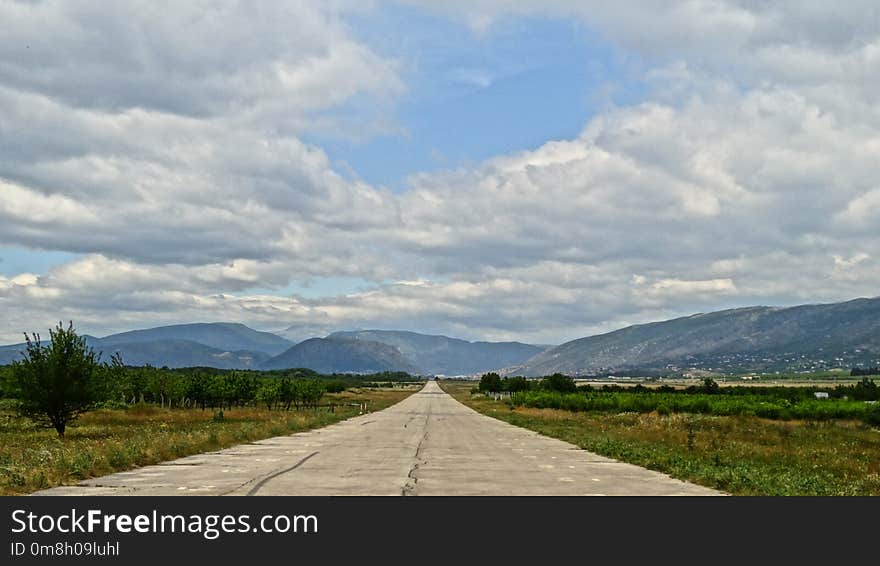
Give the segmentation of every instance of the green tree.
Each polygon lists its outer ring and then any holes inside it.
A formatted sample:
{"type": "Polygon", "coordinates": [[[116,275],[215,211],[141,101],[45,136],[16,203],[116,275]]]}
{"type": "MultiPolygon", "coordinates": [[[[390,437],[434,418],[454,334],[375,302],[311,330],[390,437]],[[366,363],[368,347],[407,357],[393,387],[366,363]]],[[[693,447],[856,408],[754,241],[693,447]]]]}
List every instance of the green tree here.
{"type": "Polygon", "coordinates": [[[280,382],[276,379],[269,378],[263,380],[260,384],[256,392],[256,402],[265,404],[268,410],[273,409],[279,401],[281,397],[280,388],[280,382]]]}
{"type": "Polygon", "coordinates": [[[294,382],[298,385],[297,390],[298,395],[303,407],[308,407],[317,408],[318,404],[325,392],[325,387],[321,381],[314,379],[307,379],[294,382]]]}
{"type": "Polygon", "coordinates": [[[496,372],[491,372],[483,375],[480,380],[479,387],[479,391],[484,392],[497,392],[502,391],[503,387],[501,377],[496,372]]]}
{"type": "MultiPolygon", "coordinates": [[[[54,428],[60,437],[64,437],[67,424],[76,419],[79,415],[92,409],[103,399],[105,382],[102,375],[102,365],[99,361],[100,355],[86,345],[84,338],[77,335],[71,322],[66,330],[60,321],[56,329],[50,331],[51,344],[42,345],[38,333],[32,336],[25,335],[27,344],[23,359],[12,363],[12,384],[20,413],[40,424],[54,428]]],[[[113,368],[122,367],[119,358],[114,357],[113,368]]]]}
{"type": "Polygon", "coordinates": [[[565,393],[577,392],[577,387],[573,378],[560,373],[553,373],[555,374],[543,378],[541,382],[541,388],[543,389],[565,393]]]}
{"type": "Polygon", "coordinates": [[[530,386],[526,378],[519,376],[514,376],[516,377],[504,378],[503,383],[503,389],[511,393],[516,392],[529,390],[530,386]]]}
{"type": "Polygon", "coordinates": [[[185,393],[185,389],[186,385],[178,375],[166,369],[154,369],[150,372],[147,386],[147,390],[154,400],[160,401],[160,406],[164,408],[167,402],[168,409],[172,407],[174,399],[180,399],[185,393]]]}
{"type": "Polygon", "coordinates": [[[880,400],[880,387],[873,380],[863,376],[862,380],[853,386],[851,394],[853,399],[866,401],[875,400],[880,400]]]}
{"type": "Polygon", "coordinates": [[[153,368],[149,366],[134,368],[126,368],[121,374],[118,389],[125,402],[132,405],[145,400],[145,396],[148,392],[148,387],[149,375],[153,368]]]}
{"type": "Polygon", "coordinates": [[[284,404],[285,411],[289,411],[292,403],[296,400],[296,391],[293,385],[292,379],[289,376],[285,375],[280,378],[277,381],[278,401],[284,404]]]}
{"type": "Polygon", "coordinates": [[[193,406],[197,406],[204,410],[208,401],[208,394],[209,380],[200,370],[195,370],[187,377],[186,384],[186,397],[192,402],[193,406]]]}

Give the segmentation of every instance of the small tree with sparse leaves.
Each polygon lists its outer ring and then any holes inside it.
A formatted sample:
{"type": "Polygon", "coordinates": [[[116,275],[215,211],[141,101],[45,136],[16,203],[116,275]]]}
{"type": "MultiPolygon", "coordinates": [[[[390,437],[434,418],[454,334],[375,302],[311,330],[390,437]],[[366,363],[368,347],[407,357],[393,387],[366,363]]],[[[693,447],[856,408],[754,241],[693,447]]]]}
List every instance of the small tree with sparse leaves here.
{"type": "MultiPolygon", "coordinates": [[[[40,424],[54,428],[62,439],[68,423],[76,419],[79,415],[92,409],[104,399],[105,380],[107,367],[99,362],[100,354],[87,346],[84,338],[77,335],[71,322],[66,330],[59,321],[58,327],[50,331],[51,343],[43,346],[37,333],[32,336],[25,334],[26,346],[23,359],[12,364],[12,384],[20,413],[40,424]]],[[[112,364],[114,368],[121,367],[121,360],[114,356],[112,364]]]]}

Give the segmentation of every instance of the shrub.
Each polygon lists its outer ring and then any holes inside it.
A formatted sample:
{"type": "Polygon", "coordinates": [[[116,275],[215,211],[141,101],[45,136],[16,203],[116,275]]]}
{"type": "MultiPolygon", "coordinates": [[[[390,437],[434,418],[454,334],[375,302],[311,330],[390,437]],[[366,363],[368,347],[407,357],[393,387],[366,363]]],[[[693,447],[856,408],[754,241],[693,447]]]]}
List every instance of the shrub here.
{"type": "Polygon", "coordinates": [[[541,384],[541,388],[550,391],[554,391],[562,393],[572,393],[577,391],[577,387],[573,378],[560,373],[556,373],[542,379],[541,384]]]}
{"type": "Polygon", "coordinates": [[[874,404],[869,407],[865,412],[865,417],[864,415],[865,422],[873,426],[880,426],[880,404],[874,404]]]}
{"type": "Polygon", "coordinates": [[[497,392],[502,391],[503,387],[501,378],[497,373],[492,372],[484,374],[481,378],[478,388],[480,392],[497,392]]]}
{"type": "MultiPolygon", "coordinates": [[[[14,362],[12,366],[12,384],[20,413],[42,425],[52,427],[63,439],[67,424],[83,413],[93,409],[105,398],[105,376],[98,360],[99,354],[87,346],[84,338],[77,335],[71,322],[66,330],[59,321],[58,327],[50,331],[51,343],[45,346],[41,344],[39,335],[25,336],[27,342],[23,360],[14,362]]],[[[121,367],[121,362],[114,356],[113,367],[121,367]]]]}
{"type": "Polygon", "coordinates": [[[526,391],[530,389],[530,384],[524,377],[516,376],[517,377],[504,378],[502,386],[504,391],[512,392],[526,391]]]}

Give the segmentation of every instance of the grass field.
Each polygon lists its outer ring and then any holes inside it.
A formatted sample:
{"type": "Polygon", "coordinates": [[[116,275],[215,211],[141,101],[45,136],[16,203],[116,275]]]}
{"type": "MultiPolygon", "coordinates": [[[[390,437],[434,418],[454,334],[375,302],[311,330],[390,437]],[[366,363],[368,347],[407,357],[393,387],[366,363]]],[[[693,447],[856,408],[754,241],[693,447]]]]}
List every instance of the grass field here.
{"type": "Polygon", "coordinates": [[[143,405],[121,410],[100,410],[85,414],[69,428],[65,440],[59,440],[55,431],[37,427],[8,410],[0,409],[0,495],[22,494],[45,488],[74,483],[83,479],[274,436],[298,432],[331,424],[358,414],[359,407],[346,404],[367,402],[369,411],[377,411],[396,403],[418,390],[418,386],[404,387],[378,389],[366,388],[325,395],[322,404],[338,403],[334,413],[325,408],[287,412],[254,407],[226,410],[221,421],[211,410],[187,409],[162,409],[154,405],[143,405]]]}
{"type": "Polygon", "coordinates": [[[738,495],[880,495],[880,429],[855,421],[843,420],[813,421],[780,421],[751,416],[721,416],[686,414],[630,413],[608,414],[510,406],[506,403],[469,394],[473,384],[445,382],[442,386],[458,400],[478,411],[501,420],[551,436],[603,455],[666,473],[674,477],[738,495]]]}

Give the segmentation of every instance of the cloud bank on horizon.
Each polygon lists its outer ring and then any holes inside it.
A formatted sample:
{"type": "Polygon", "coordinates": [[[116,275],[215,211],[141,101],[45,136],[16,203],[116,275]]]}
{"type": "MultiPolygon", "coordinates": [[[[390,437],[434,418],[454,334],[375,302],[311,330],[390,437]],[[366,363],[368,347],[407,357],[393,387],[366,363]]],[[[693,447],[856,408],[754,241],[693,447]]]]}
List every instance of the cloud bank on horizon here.
{"type": "MultiPolygon", "coordinates": [[[[303,335],[347,328],[400,328],[473,338],[557,342],[634,323],[733,306],[830,301],[876,295],[880,284],[880,127],[880,6],[875,2],[672,0],[600,2],[471,0],[459,3],[297,2],[180,4],[46,0],[0,2],[0,185],[0,256],[18,255],[15,269],[0,261],[0,339],[9,342],[68,318],[93,335],[172,322],[237,320],[261,329],[300,328],[303,335]],[[461,28],[479,51],[501,32],[524,35],[532,22],[569,21],[613,55],[600,62],[620,66],[621,74],[578,95],[615,92],[567,137],[444,168],[408,171],[401,189],[372,182],[312,140],[332,135],[357,142],[412,135],[397,109],[404,104],[419,106],[418,71],[437,55],[418,42],[376,41],[368,29],[391,10],[413,29],[400,28],[401,38],[430,35],[426,21],[461,28]],[[60,252],[64,259],[47,266],[41,257],[60,252]],[[356,282],[342,292],[328,282],[356,282]]],[[[473,68],[456,60],[440,72],[470,89],[489,89],[511,62],[502,60],[473,68]]],[[[539,92],[562,88],[563,78],[535,86],[539,92]]],[[[585,47],[583,66],[601,56],[585,47]]]]}

